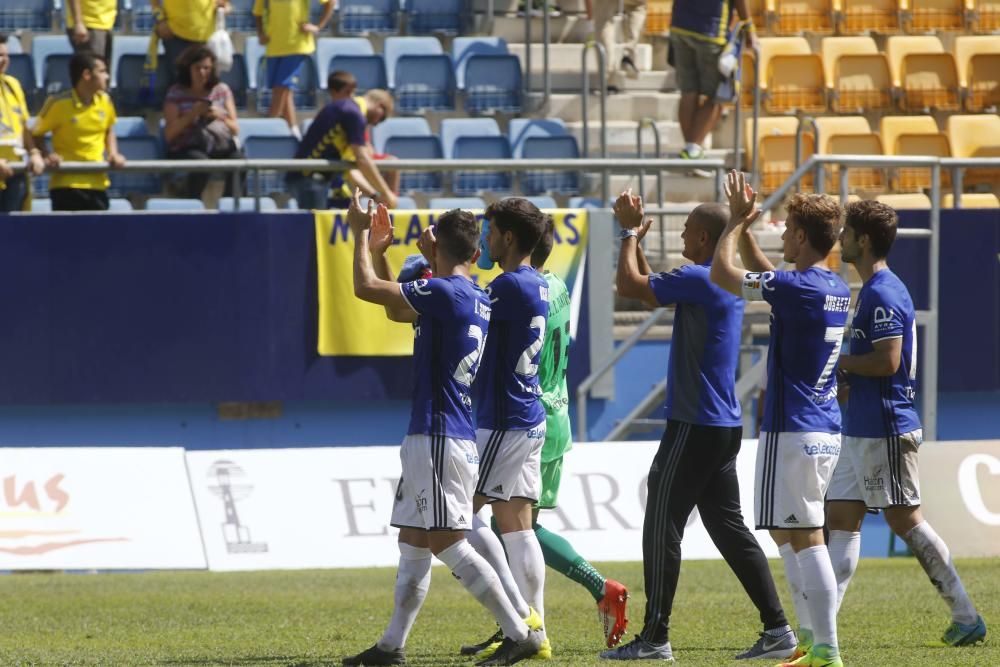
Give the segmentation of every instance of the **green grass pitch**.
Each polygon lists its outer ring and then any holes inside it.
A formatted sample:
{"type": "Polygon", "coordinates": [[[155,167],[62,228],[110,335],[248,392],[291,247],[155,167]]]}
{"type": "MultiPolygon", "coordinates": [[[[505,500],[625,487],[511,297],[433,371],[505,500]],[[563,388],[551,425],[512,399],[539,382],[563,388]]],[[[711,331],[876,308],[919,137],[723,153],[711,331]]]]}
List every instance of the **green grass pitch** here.
{"type": "MultiPolygon", "coordinates": [[[[0,665],[274,665],[288,666],[339,665],[342,657],[368,647],[379,637],[391,611],[394,569],[371,569],[235,573],[49,574],[17,574],[0,577],[0,665]]],[[[991,634],[984,645],[958,649],[926,648],[923,643],[938,638],[949,621],[947,610],[913,559],[863,560],[840,614],[840,638],[846,665],[867,665],[1000,666],[1000,639],[991,634]]],[[[756,641],[757,615],[723,561],[685,561],[672,620],[671,639],[678,663],[685,665],[735,665],[731,656],[756,641]]],[[[457,654],[458,645],[483,639],[495,628],[488,616],[442,566],[434,568],[430,593],[406,648],[409,665],[472,665],[457,654]]],[[[551,665],[597,665],[603,641],[592,598],[580,587],[548,569],[546,586],[547,624],[555,653],[551,665]]],[[[993,633],[1000,632],[1000,559],[963,560],[957,564],[967,587],[993,633]]],[[[598,566],[605,575],[620,579],[631,589],[630,630],[640,630],[644,599],[640,563],[603,563],[598,566]]],[[[779,560],[771,565],[788,615],[793,615],[779,560]]]]}

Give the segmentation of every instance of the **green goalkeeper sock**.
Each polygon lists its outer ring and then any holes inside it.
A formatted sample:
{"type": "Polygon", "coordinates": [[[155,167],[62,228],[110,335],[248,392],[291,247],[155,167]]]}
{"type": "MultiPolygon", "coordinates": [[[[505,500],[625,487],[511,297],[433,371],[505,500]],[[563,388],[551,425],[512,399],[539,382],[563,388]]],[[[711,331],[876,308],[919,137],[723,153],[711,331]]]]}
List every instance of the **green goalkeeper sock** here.
{"type": "Polygon", "coordinates": [[[549,531],[536,522],[533,529],[541,546],[546,565],[586,588],[598,603],[603,598],[605,578],[588,562],[576,552],[572,545],[564,538],[549,531]]]}

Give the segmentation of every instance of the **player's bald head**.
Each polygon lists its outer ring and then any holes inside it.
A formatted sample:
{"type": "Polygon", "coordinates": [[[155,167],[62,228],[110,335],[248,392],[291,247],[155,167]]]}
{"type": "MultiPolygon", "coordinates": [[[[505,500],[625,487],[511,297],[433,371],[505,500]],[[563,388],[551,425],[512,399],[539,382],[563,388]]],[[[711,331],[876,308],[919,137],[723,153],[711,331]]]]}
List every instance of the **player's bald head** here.
{"type": "Polygon", "coordinates": [[[730,215],[728,206],[718,203],[704,203],[693,209],[688,218],[689,225],[693,226],[696,231],[704,231],[708,236],[710,244],[714,246],[722,234],[728,222],[730,215]]]}

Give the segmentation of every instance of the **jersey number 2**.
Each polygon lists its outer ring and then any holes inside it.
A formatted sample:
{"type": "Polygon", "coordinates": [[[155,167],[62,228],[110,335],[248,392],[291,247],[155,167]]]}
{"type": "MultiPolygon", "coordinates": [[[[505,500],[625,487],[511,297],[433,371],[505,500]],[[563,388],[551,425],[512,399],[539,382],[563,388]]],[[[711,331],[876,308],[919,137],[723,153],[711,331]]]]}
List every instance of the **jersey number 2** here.
{"type": "Polygon", "coordinates": [[[534,316],[530,322],[530,329],[539,331],[537,337],[521,354],[515,370],[519,374],[526,377],[533,377],[537,375],[539,366],[534,361],[538,354],[542,346],[546,327],[546,318],[542,316],[534,316]]]}
{"type": "Polygon", "coordinates": [[[467,336],[477,341],[474,349],[460,361],[453,375],[454,380],[464,386],[470,387],[473,381],[484,346],[485,342],[485,337],[483,333],[482,328],[477,325],[470,325],[467,336]]]}

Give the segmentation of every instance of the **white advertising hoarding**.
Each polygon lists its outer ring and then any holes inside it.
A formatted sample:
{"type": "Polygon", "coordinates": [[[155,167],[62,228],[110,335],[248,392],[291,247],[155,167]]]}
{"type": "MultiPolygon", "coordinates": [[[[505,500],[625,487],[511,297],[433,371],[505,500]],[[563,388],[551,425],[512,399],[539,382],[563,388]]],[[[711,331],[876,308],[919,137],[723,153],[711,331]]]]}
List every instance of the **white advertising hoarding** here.
{"type": "Polygon", "coordinates": [[[206,561],[182,448],[0,448],[0,570],[41,569],[205,569],[206,561]]]}

